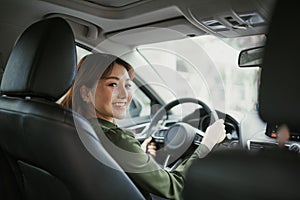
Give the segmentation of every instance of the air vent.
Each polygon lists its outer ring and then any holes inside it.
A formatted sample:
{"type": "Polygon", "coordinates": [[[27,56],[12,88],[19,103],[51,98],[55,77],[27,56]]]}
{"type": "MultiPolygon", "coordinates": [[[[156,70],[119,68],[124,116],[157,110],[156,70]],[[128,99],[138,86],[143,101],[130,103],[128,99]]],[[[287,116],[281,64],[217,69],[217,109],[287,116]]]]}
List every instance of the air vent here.
{"type": "Polygon", "coordinates": [[[252,151],[257,151],[261,150],[266,149],[278,148],[278,144],[277,143],[263,142],[252,141],[248,141],[248,149],[252,151]]]}
{"type": "MultiPolygon", "coordinates": [[[[254,141],[248,140],[247,143],[248,150],[253,151],[268,150],[273,149],[277,149],[282,147],[278,146],[278,143],[274,142],[264,142],[254,141]]],[[[297,143],[291,144],[286,143],[284,146],[285,149],[291,151],[295,152],[300,153],[300,144],[297,143]]]]}
{"type": "Polygon", "coordinates": [[[206,20],[202,20],[202,23],[211,29],[215,31],[221,31],[228,30],[230,29],[226,28],[226,26],[222,24],[222,23],[215,19],[204,19],[206,20]]]}

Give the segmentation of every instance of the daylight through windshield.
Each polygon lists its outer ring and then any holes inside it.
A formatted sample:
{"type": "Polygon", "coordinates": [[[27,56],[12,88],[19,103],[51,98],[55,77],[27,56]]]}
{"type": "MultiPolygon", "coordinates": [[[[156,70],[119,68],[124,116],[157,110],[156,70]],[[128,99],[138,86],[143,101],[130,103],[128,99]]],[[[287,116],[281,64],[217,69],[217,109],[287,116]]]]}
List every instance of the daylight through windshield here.
{"type": "Polygon", "coordinates": [[[256,44],[252,41],[257,39],[256,43],[261,42],[261,37],[247,37],[234,39],[233,38],[225,42],[213,36],[203,36],[195,38],[171,41],[142,46],[137,49],[142,56],[149,64],[147,69],[144,67],[136,70],[138,75],[166,102],[182,97],[195,97],[211,104],[217,109],[224,111],[250,111],[256,109],[257,99],[258,67],[246,68],[238,68],[237,61],[239,52],[238,45],[240,42],[252,44],[256,44]]]}

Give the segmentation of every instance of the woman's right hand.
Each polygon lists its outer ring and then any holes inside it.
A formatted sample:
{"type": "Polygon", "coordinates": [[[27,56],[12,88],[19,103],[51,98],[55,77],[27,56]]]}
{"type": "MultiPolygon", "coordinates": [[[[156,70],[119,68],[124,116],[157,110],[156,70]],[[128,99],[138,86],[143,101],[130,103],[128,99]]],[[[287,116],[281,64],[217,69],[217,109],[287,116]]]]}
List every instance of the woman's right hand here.
{"type": "Polygon", "coordinates": [[[154,157],[156,156],[156,146],[154,142],[152,142],[152,137],[150,137],[146,139],[141,145],[141,147],[144,151],[145,152],[149,154],[154,157]]]}
{"type": "Polygon", "coordinates": [[[209,148],[210,151],[216,144],[221,142],[225,139],[226,135],[225,125],[224,124],[224,120],[222,119],[220,119],[218,120],[208,127],[202,140],[201,144],[203,144],[209,148]]]}

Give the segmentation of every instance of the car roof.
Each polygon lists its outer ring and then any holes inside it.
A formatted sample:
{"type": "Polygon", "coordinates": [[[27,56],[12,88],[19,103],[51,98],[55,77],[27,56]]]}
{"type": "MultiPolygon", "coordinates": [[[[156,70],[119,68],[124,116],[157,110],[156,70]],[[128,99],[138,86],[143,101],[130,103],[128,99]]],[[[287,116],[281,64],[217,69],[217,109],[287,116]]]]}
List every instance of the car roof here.
{"type": "MultiPolygon", "coordinates": [[[[171,29],[180,32],[183,36],[190,37],[208,34],[212,34],[221,37],[227,38],[266,33],[275,0],[250,0],[246,1],[234,0],[190,0],[186,1],[178,0],[166,0],[162,1],[154,0],[72,0],[65,1],[57,0],[26,1],[9,0],[5,0],[1,2],[0,13],[0,25],[1,27],[0,38],[5,38],[0,45],[0,51],[2,55],[2,64],[4,64],[14,43],[21,33],[31,24],[41,19],[49,17],[59,16],[67,19],[75,33],[76,41],[87,47],[93,48],[102,41],[114,35],[126,30],[130,30],[142,27],[159,27],[171,29]]],[[[174,39],[172,37],[149,34],[145,37],[141,37],[139,43],[145,44],[160,40],[162,41],[174,39]]]]}

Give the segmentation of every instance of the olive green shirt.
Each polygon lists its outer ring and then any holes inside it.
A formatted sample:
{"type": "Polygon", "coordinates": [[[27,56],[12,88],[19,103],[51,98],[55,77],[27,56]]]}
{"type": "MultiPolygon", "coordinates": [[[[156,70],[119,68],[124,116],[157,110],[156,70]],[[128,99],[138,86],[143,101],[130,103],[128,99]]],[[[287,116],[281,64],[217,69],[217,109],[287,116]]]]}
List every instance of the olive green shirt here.
{"type": "Polygon", "coordinates": [[[173,171],[169,172],[160,167],[152,157],[152,156],[144,152],[139,141],[135,137],[133,133],[127,130],[123,129],[112,123],[101,119],[92,119],[90,121],[98,136],[102,144],[110,154],[126,173],[139,189],[145,197],[147,199],[151,199],[150,193],[162,197],[169,199],[182,199],[181,193],[183,189],[185,176],[188,168],[195,159],[202,158],[206,156],[209,152],[209,149],[204,145],[200,145],[191,156],[183,162],[173,171]]]}

